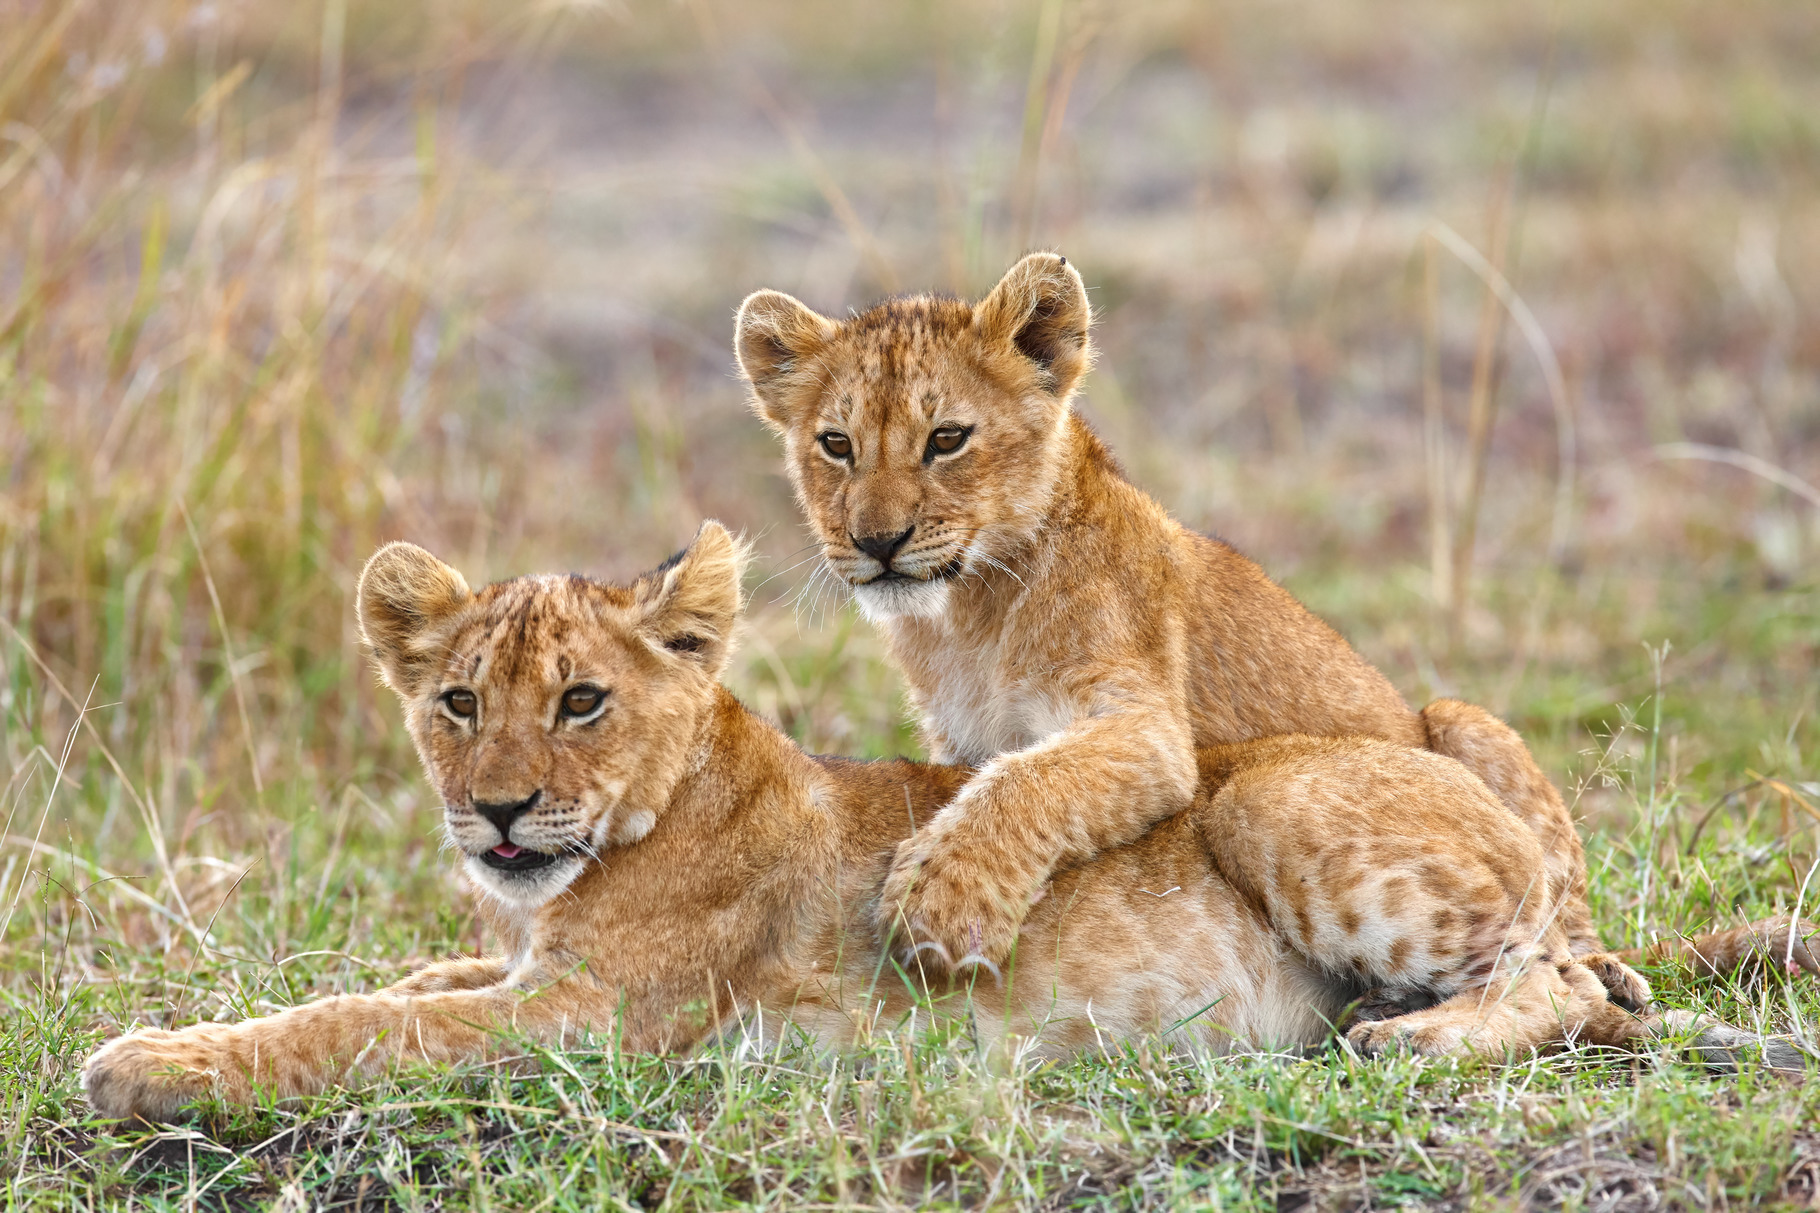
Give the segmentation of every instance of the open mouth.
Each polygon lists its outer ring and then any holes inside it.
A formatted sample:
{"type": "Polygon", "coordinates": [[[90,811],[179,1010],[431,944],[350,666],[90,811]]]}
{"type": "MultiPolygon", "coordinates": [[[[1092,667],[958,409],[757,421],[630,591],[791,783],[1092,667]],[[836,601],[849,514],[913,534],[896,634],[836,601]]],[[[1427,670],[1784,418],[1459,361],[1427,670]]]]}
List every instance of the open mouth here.
{"type": "Polygon", "coordinates": [[[529,850],[507,842],[477,856],[486,866],[497,871],[515,873],[531,871],[545,867],[555,862],[560,857],[556,854],[529,850]]]}

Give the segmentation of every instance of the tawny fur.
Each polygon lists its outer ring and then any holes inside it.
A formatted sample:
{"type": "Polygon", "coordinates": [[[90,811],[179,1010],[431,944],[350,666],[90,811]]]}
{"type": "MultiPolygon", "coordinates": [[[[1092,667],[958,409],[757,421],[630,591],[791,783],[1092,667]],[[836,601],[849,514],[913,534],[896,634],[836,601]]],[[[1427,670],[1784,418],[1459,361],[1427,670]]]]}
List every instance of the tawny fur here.
{"type": "Polygon", "coordinates": [[[520,1036],[557,1045],[590,1031],[632,1050],[681,1050],[728,1031],[774,1033],[786,1019],[835,1047],[902,1020],[921,1002],[972,1016],[987,1041],[1063,1053],[1161,1032],[1172,1047],[1310,1046],[1368,988],[1413,995],[1426,1009],[1353,1027],[1349,1039],[1365,1052],[1396,1045],[1427,1053],[1524,1051],[1570,1038],[1618,1044],[1650,1029],[1611,1003],[1596,978],[1571,958],[1556,911],[1559,895],[1536,839],[1461,765],[1430,753],[1367,739],[1278,738],[1191,753],[1191,804],[1132,841],[1060,874],[1026,920],[1000,986],[982,972],[975,988],[892,968],[871,927],[892,856],[918,824],[935,820],[969,777],[964,767],[811,758],[718,685],[739,608],[740,550],[721,527],[709,523],[686,555],[625,589],[573,577],[529,577],[470,592],[462,577],[417,547],[390,545],[371,560],[359,588],[362,627],[405,718],[505,955],[440,962],[377,994],[338,996],[245,1022],[132,1032],[101,1047],[84,1066],[83,1085],[98,1114],[166,1119],[207,1094],[235,1102],[299,1096],[405,1064],[502,1057],[520,1036]],[[515,846],[560,858],[537,870],[504,872],[485,859],[515,846]],[[604,691],[605,709],[578,717],[564,707],[576,687],[604,691]],[[527,806],[501,830],[487,812],[501,804],[527,806]],[[451,710],[455,693],[473,695],[472,713],[451,710]]]}
{"type": "MultiPolygon", "coordinates": [[[[1344,639],[1229,545],[1186,530],[1126,477],[1070,404],[1091,359],[1089,303],[1079,273],[1061,257],[1043,252],[1022,259],[979,305],[932,296],[895,299],[838,323],[773,290],[746,299],[736,325],[736,352],[758,413],[781,437],[795,494],[833,572],[849,584],[905,674],[932,756],[981,768],[940,817],[901,847],[886,889],[884,929],[948,952],[1003,958],[1030,903],[1057,869],[1128,842],[1189,803],[1195,788],[1194,748],[1287,733],[1370,736],[1454,757],[1479,776],[1540,842],[1551,884],[1567,891],[1556,909],[1573,953],[1590,958],[1605,951],[1587,910],[1584,854],[1568,810],[1517,734],[1470,705],[1441,699],[1417,714],[1344,639]],[[954,450],[938,449],[937,437],[965,435],[954,450]]],[[[1593,960],[1619,1000],[1638,1007],[1649,1001],[1648,984],[1615,955],[1593,960]]]]}

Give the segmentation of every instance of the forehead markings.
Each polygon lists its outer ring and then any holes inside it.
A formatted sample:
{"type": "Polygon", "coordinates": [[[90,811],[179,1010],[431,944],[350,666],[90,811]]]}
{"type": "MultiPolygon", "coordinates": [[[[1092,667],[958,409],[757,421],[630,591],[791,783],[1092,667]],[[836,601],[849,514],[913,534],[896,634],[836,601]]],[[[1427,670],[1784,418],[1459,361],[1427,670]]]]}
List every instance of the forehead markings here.
{"type": "Polygon", "coordinates": [[[852,390],[844,387],[837,391],[831,387],[824,390],[821,399],[821,408],[817,418],[817,428],[831,428],[850,431],[852,427],[850,423],[854,412],[854,398],[852,390]]]}
{"type": "Polygon", "coordinates": [[[501,678],[509,682],[519,678],[538,616],[536,596],[524,582],[507,583],[494,601],[488,618],[487,645],[491,664],[497,664],[501,678]]]}
{"type": "Polygon", "coordinates": [[[940,411],[943,398],[938,388],[925,385],[931,376],[917,373],[950,367],[958,341],[971,323],[971,309],[956,300],[927,296],[889,300],[853,317],[843,326],[847,354],[831,358],[824,373],[843,381],[838,389],[825,382],[818,423],[838,427],[857,438],[864,433],[875,453],[885,451],[894,436],[915,455],[920,453],[920,435],[899,424],[900,434],[893,435],[893,421],[928,422],[940,411]]]}
{"type": "Polygon", "coordinates": [[[876,416],[877,445],[881,458],[898,453],[894,448],[903,446],[902,441],[895,441],[894,426],[895,416],[900,410],[901,402],[898,391],[891,390],[880,394],[876,416]]]}
{"type": "Polygon", "coordinates": [[[507,683],[523,677],[569,679],[581,666],[582,659],[567,649],[567,642],[578,630],[584,639],[603,625],[611,633],[627,623],[633,595],[626,588],[598,583],[576,574],[524,578],[492,585],[481,592],[483,612],[470,620],[446,647],[451,678],[480,683],[495,673],[507,683]]]}

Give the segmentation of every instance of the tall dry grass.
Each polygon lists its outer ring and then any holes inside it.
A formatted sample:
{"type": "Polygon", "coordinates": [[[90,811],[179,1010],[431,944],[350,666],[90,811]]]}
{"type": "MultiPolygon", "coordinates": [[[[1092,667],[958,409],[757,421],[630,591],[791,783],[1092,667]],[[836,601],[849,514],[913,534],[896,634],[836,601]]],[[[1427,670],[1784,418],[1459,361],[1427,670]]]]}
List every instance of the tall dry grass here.
{"type": "MultiPolygon", "coordinates": [[[[0,610],[7,677],[0,717],[0,760],[8,770],[3,909],[9,916],[51,851],[157,861],[151,899],[192,914],[182,887],[220,874],[181,870],[198,830],[216,840],[202,854],[260,851],[281,864],[284,824],[295,813],[369,794],[409,762],[382,716],[358,653],[346,595],[361,561],[389,527],[468,539],[486,529],[500,477],[514,474],[515,445],[472,412],[471,377],[489,304],[464,286],[461,241],[470,211],[485,204],[486,183],[443,138],[434,77],[403,146],[366,148],[341,110],[340,6],[318,13],[314,87],[283,97],[284,40],[254,47],[211,5],[13,5],[0,30],[0,442],[9,472],[0,505],[0,610]]],[[[127,891],[102,884],[93,896],[110,903],[127,891]]]]}

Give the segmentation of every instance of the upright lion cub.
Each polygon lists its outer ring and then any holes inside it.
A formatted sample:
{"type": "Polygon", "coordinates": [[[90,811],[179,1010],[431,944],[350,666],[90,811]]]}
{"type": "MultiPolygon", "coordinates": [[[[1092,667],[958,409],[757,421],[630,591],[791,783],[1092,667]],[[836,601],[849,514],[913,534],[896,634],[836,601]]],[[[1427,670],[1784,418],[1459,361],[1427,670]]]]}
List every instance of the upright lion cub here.
{"type": "MultiPolygon", "coordinates": [[[[774,290],[751,294],[738,313],[735,351],[758,413],[783,439],[789,476],[832,570],[847,583],[904,671],[934,759],[978,765],[978,775],[926,830],[901,845],[885,901],[915,943],[954,961],[1002,960],[1027,909],[1055,870],[1129,841],[1190,802],[1195,786],[1194,748],[1287,733],[1371,736],[1460,759],[1536,834],[1562,904],[1554,908],[1577,956],[1603,951],[1586,906],[1583,850],[1565,805],[1515,733],[1459,701],[1439,700],[1417,714],[1346,641],[1230,546],[1187,530],[1124,477],[1111,455],[1069,405],[1091,361],[1090,308],[1080,274],[1057,254],[1024,257],[978,305],[933,296],[893,299],[839,323],[774,290]]],[[[1647,1002],[1648,985],[1614,958],[1593,964],[1622,1003],[1647,1002]]]]}

